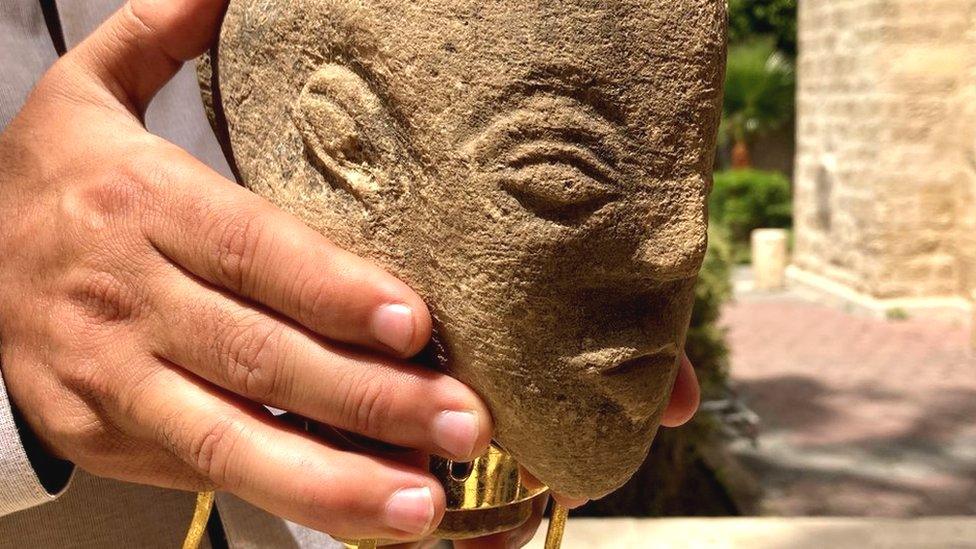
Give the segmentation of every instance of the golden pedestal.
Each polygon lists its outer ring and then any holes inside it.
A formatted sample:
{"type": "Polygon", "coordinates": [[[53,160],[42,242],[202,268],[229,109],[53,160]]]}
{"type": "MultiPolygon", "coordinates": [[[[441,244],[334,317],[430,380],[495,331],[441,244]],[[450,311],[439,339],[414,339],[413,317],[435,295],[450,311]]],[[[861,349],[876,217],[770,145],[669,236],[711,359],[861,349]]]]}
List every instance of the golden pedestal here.
{"type": "MultiPolygon", "coordinates": [[[[529,488],[522,482],[520,466],[511,456],[493,444],[485,454],[469,463],[461,463],[435,457],[431,459],[430,470],[442,483],[447,497],[447,508],[442,521],[432,536],[441,539],[471,539],[515,529],[531,518],[534,500],[547,495],[547,488],[529,488]]],[[[213,497],[201,494],[183,549],[195,549],[205,529],[213,497]]],[[[567,513],[566,509],[555,504],[545,544],[546,549],[556,549],[560,546],[567,513]]],[[[342,540],[349,548],[366,549],[397,543],[391,540],[342,540]]]]}
{"type": "MultiPolygon", "coordinates": [[[[515,459],[495,445],[491,445],[485,454],[468,463],[464,463],[433,457],[430,464],[430,472],[438,478],[445,490],[447,507],[442,521],[431,537],[453,540],[477,538],[514,529],[525,523],[532,515],[534,500],[547,495],[547,488],[529,488],[522,481],[520,468],[515,459]]],[[[397,543],[389,540],[344,541],[349,549],[369,549],[397,543]]],[[[552,520],[546,548],[559,548],[558,541],[552,546],[548,540],[554,536],[553,527],[558,521],[552,520]]],[[[562,527],[558,526],[558,538],[561,538],[562,527]]]]}
{"type": "Polygon", "coordinates": [[[545,496],[547,488],[529,489],[521,480],[520,466],[512,457],[492,444],[484,455],[469,463],[460,463],[432,457],[430,471],[442,482],[447,498],[447,509],[441,523],[434,536],[443,539],[469,539],[514,529],[523,524],[532,514],[534,499],[545,496]]]}

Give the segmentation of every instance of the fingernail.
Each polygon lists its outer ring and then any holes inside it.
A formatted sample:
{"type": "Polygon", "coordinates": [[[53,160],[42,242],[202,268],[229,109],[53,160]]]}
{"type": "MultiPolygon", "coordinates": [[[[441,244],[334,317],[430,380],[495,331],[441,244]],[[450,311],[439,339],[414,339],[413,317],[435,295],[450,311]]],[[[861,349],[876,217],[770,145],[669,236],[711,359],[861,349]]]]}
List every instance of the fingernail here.
{"type": "Polygon", "coordinates": [[[371,328],[374,336],[378,341],[399,352],[406,352],[409,348],[414,336],[415,324],[412,310],[407,306],[400,304],[392,304],[380,307],[373,315],[371,328]]]}
{"type": "Polygon", "coordinates": [[[422,534],[428,531],[434,516],[434,506],[430,487],[400,489],[388,501],[385,511],[385,521],[386,525],[397,530],[412,534],[422,534]]]}
{"type": "Polygon", "coordinates": [[[450,457],[456,457],[467,458],[472,457],[479,437],[479,424],[477,416],[472,412],[445,411],[438,414],[433,423],[433,440],[437,445],[448,453],[450,457]]]}

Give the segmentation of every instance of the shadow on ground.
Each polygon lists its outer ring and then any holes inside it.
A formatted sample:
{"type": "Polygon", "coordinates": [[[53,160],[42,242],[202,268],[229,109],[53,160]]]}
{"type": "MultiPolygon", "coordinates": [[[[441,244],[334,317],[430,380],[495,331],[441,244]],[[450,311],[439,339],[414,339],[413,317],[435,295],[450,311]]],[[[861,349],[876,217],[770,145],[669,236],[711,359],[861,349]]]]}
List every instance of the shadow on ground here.
{"type": "Polygon", "coordinates": [[[737,440],[731,449],[760,482],[764,493],[762,513],[789,516],[806,515],[892,517],[947,515],[976,515],[976,381],[976,355],[970,347],[970,333],[967,325],[920,317],[897,321],[876,318],[812,299],[798,291],[767,294],[739,290],[735,301],[724,308],[721,323],[728,329],[732,382],[743,401],[762,418],[757,445],[737,440]]]}
{"type": "Polygon", "coordinates": [[[830,384],[813,373],[806,375],[790,374],[736,382],[738,393],[763,420],[758,446],[739,444],[735,453],[760,481],[765,491],[764,512],[777,515],[882,516],[902,517],[976,514],[976,430],[973,425],[976,414],[976,390],[967,388],[934,387],[924,391],[908,391],[867,383],[830,384]]]}

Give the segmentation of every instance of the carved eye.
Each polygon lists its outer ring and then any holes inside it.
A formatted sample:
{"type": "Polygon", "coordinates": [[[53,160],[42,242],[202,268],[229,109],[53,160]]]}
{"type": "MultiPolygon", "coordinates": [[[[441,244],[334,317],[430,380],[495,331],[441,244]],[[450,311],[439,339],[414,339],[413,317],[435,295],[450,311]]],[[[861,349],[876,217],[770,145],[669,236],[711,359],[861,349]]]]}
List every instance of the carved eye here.
{"type": "Polygon", "coordinates": [[[516,148],[508,158],[500,187],[510,194],[524,207],[543,219],[564,224],[573,224],[581,222],[601,208],[620,196],[619,188],[613,182],[613,170],[587,149],[573,144],[536,141],[516,148]]]}

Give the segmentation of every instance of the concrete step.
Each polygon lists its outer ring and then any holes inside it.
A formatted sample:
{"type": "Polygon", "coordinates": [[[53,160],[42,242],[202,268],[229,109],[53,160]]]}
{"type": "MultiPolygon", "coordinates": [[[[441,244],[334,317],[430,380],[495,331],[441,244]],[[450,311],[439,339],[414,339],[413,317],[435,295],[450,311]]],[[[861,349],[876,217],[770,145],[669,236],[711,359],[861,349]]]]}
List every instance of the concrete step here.
{"type": "MultiPolygon", "coordinates": [[[[976,517],[951,517],[903,519],[845,518],[791,518],[764,517],[758,518],[602,519],[570,519],[562,547],[566,549],[652,548],[675,549],[725,548],[764,549],[859,549],[976,548],[976,517]]],[[[542,549],[547,525],[544,521],[534,540],[527,547],[531,549],[542,549]]]]}

